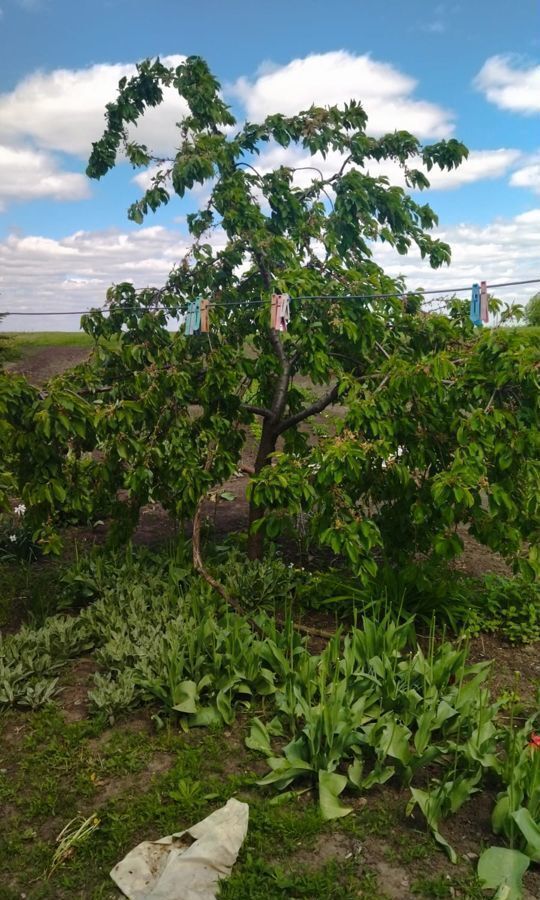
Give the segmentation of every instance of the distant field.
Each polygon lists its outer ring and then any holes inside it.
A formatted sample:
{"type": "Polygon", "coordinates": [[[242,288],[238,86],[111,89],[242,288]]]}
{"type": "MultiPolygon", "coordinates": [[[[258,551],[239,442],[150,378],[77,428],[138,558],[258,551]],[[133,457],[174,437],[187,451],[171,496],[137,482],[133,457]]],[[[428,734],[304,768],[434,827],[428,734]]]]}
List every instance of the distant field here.
{"type": "Polygon", "coordinates": [[[9,339],[10,348],[17,356],[33,349],[40,349],[53,346],[62,346],[91,348],[92,344],[91,338],[83,332],[79,331],[75,332],[3,332],[2,335],[9,339]]]}
{"type": "Polygon", "coordinates": [[[33,384],[42,384],[49,378],[59,374],[84,361],[90,354],[93,344],[89,336],[81,332],[15,332],[7,333],[3,332],[0,336],[9,338],[6,342],[0,340],[0,357],[5,363],[5,370],[18,374],[24,374],[33,384]]]}

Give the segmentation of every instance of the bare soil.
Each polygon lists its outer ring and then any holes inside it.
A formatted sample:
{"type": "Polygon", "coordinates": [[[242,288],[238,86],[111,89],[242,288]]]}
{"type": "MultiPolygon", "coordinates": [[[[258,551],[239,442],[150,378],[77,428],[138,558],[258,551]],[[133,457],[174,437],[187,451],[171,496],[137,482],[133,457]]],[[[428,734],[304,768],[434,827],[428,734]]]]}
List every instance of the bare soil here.
{"type": "Polygon", "coordinates": [[[24,374],[32,384],[41,385],[50,378],[63,372],[85,361],[91,353],[87,348],[75,346],[53,346],[42,348],[32,348],[25,352],[22,358],[7,364],[6,369],[18,374],[24,374]]]}

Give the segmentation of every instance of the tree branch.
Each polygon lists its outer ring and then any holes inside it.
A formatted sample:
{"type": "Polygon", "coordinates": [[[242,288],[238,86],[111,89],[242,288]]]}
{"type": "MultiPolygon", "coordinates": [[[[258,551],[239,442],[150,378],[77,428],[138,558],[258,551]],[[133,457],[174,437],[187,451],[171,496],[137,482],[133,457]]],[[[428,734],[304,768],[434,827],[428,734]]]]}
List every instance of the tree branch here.
{"type": "Polygon", "coordinates": [[[339,391],[339,385],[337,382],[333,387],[330,392],[308,407],[282,421],[278,429],[278,434],[314,415],[321,412],[326,408],[337,400],[339,391]]]}
{"type": "Polygon", "coordinates": [[[273,414],[269,408],[256,406],[251,404],[241,403],[241,409],[254,414],[260,416],[264,418],[271,418],[273,414]]]}
{"type": "Polygon", "coordinates": [[[193,520],[192,533],[192,551],[193,567],[213,589],[217,591],[220,595],[235,611],[238,615],[244,615],[244,612],[237,600],[229,594],[224,586],[215,578],[209,572],[206,568],[202,559],[201,544],[201,535],[202,507],[207,497],[205,494],[198,502],[193,520]]]}
{"type": "Polygon", "coordinates": [[[270,341],[275,352],[281,364],[282,370],[277,382],[274,394],[271,411],[271,422],[275,423],[279,422],[286,403],[291,367],[291,363],[286,354],[278,332],[273,329],[269,329],[270,341]]]}

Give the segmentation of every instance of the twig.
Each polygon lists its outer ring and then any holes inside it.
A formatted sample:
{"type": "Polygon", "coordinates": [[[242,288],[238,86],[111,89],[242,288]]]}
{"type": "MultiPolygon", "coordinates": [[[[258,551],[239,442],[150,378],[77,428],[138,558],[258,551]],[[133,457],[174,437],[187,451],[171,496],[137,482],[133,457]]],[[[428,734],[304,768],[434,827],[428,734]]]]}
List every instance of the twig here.
{"type": "Polygon", "coordinates": [[[497,388],[495,388],[484,410],[484,413],[487,413],[491,407],[497,392],[497,388]]]}

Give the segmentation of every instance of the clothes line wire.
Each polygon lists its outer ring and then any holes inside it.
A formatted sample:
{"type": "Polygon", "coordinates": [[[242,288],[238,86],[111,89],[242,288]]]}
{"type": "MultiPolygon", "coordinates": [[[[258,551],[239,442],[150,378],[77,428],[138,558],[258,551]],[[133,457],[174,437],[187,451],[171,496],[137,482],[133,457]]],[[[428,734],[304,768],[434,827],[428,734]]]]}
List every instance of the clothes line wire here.
{"type": "MultiPolygon", "coordinates": [[[[292,302],[326,300],[333,301],[356,300],[371,301],[421,295],[425,296],[430,295],[455,294],[471,291],[471,285],[454,288],[424,289],[408,290],[400,292],[355,295],[351,294],[329,295],[301,295],[290,298],[292,302]]],[[[177,306],[156,305],[145,307],[96,307],[84,310],[17,311],[13,310],[5,311],[0,310],[0,316],[27,316],[85,315],[95,312],[101,312],[106,313],[116,309],[126,312],[144,313],[160,311],[177,312],[177,306]]],[[[230,308],[234,309],[249,306],[258,306],[267,305],[268,300],[250,300],[234,302],[211,301],[211,306],[219,308],[230,308]]],[[[540,284],[540,278],[487,284],[487,289],[493,289],[534,284],[540,284]]],[[[452,301],[448,300],[443,305],[447,305],[452,301]]]]}

